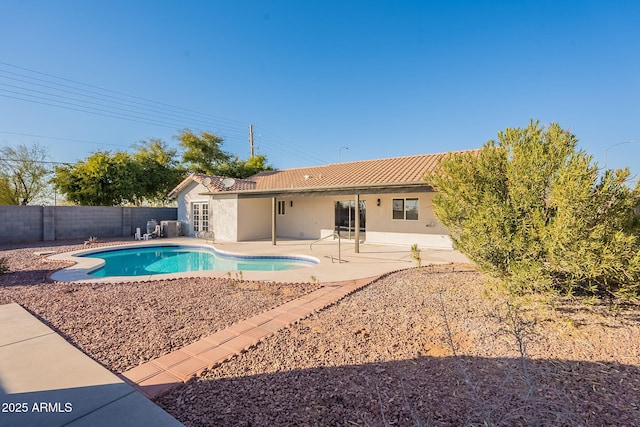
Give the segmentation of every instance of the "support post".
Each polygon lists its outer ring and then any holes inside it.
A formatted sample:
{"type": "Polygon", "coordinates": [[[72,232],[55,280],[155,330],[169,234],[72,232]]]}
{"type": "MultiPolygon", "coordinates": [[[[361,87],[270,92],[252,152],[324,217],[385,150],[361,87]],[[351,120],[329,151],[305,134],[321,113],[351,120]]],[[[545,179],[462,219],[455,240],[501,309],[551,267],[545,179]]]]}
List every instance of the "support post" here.
{"type": "Polygon", "coordinates": [[[276,197],[272,197],[272,216],[271,227],[272,241],[272,245],[276,245],[277,244],[276,237],[276,231],[277,205],[277,201],[276,197]]]}
{"type": "Polygon", "coordinates": [[[360,233],[360,204],[359,206],[360,199],[359,194],[355,194],[355,216],[354,220],[355,224],[355,253],[359,253],[360,233]]]}
{"type": "Polygon", "coordinates": [[[340,230],[338,227],[338,257],[339,265],[342,261],[341,260],[341,237],[340,230]]]}

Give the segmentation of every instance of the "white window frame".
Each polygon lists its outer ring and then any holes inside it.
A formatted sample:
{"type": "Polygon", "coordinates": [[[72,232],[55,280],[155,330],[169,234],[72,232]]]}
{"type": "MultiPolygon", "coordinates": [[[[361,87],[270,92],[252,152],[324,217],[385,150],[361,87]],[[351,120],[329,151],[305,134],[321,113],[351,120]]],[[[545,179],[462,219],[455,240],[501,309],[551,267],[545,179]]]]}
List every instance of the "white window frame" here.
{"type": "Polygon", "coordinates": [[[194,233],[202,231],[209,231],[209,201],[201,201],[197,202],[191,202],[192,222],[192,230],[194,233]]]}

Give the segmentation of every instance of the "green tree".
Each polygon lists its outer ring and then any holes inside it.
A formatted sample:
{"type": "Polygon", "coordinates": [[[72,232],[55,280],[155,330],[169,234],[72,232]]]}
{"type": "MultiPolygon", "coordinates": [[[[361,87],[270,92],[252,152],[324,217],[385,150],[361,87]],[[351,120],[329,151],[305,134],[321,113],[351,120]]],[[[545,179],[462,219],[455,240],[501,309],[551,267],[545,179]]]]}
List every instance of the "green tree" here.
{"type": "Polygon", "coordinates": [[[184,150],[183,155],[183,161],[190,172],[203,173],[212,175],[216,174],[216,168],[231,161],[231,155],[222,150],[223,139],[215,134],[206,132],[201,132],[199,136],[188,129],[184,129],[177,137],[184,150]]]}
{"type": "Polygon", "coordinates": [[[210,175],[225,176],[235,178],[246,178],[262,171],[273,170],[273,167],[267,163],[267,159],[265,155],[257,155],[252,158],[243,161],[239,157],[223,151],[222,147],[224,140],[213,133],[205,132],[201,132],[199,136],[186,128],[177,138],[184,150],[183,155],[183,162],[187,170],[191,172],[202,173],[210,175]]]}
{"type": "Polygon", "coordinates": [[[234,178],[247,178],[260,172],[274,169],[271,165],[267,164],[267,160],[265,155],[257,155],[252,158],[246,160],[242,160],[237,157],[233,157],[229,162],[221,164],[213,169],[213,175],[233,177],[234,178]]]}
{"type": "Polygon", "coordinates": [[[449,229],[455,246],[486,271],[502,278],[517,292],[531,292],[554,288],[568,293],[578,289],[595,294],[603,292],[638,295],[640,274],[640,244],[639,217],[636,210],[640,193],[639,184],[633,190],[627,186],[628,170],[607,171],[601,177],[591,157],[577,148],[577,138],[554,123],[545,129],[533,121],[525,128],[508,129],[498,133],[498,141],[489,141],[477,152],[452,153],[441,162],[441,171],[426,178],[439,192],[434,198],[435,213],[449,229]]]}
{"type": "Polygon", "coordinates": [[[0,205],[26,205],[41,202],[48,196],[50,168],[44,165],[48,157],[47,150],[36,143],[30,147],[21,144],[15,147],[8,146],[0,148],[0,205]]]}
{"type": "Polygon", "coordinates": [[[143,141],[134,147],[138,150],[133,153],[133,158],[139,167],[138,188],[137,199],[141,199],[155,205],[164,205],[168,200],[168,194],[183,178],[186,174],[185,169],[181,167],[177,159],[177,151],[174,149],[170,149],[164,141],[157,139],[151,139],[148,141],[143,141]]]}
{"type": "Polygon", "coordinates": [[[53,182],[57,189],[66,196],[69,201],[83,205],[140,205],[144,203],[159,205],[166,203],[168,193],[179,183],[185,173],[176,159],[176,151],[168,148],[162,140],[152,139],[148,141],[142,141],[134,147],[138,150],[133,153],[103,151],[94,153],[85,160],[69,166],[63,166],[56,168],[53,182]]]}
{"type": "Polygon", "coordinates": [[[80,161],[73,165],[56,167],[53,182],[56,188],[67,197],[67,200],[77,204],[91,206],[110,206],[130,204],[135,204],[139,198],[136,193],[139,185],[138,180],[141,174],[140,165],[136,163],[127,152],[117,152],[113,154],[107,151],[101,151],[93,154],[84,161],[80,161]]]}

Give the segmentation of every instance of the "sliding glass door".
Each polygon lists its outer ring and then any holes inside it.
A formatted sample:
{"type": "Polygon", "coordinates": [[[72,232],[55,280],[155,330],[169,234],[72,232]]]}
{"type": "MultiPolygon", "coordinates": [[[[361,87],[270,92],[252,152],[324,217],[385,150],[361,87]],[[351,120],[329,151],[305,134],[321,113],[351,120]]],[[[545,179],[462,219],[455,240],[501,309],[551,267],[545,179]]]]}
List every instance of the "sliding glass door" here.
{"type": "MultiPolygon", "coordinates": [[[[339,201],[335,203],[335,230],[340,233],[341,238],[349,239],[350,240],[355,239],[355,219],[356,213],[355,204],[355,200],[348,200],[346,201],[339,201]]],[[[359,203],[359,210],[360,221],[359,225],[360,229],[360,240],[362,241],[366,240],[366,201],[362,200],[359,203]]]]}

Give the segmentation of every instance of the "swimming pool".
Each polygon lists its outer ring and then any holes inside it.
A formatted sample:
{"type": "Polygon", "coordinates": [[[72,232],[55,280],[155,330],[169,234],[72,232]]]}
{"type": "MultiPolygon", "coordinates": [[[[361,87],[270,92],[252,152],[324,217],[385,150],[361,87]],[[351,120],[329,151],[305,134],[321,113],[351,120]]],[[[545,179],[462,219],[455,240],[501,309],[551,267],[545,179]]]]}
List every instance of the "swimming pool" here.
{"type": "Polygon", "coordinates": [[[196,246],[178,245],[150,245],[142,247],[124,248],[104,250],[81,255],[86,258],[98,258],[104,260],[104,265],[90,272],[89,276],[98,277],[127,276],[141,276],[211,270],[234,271],[280,271],[306,267],[318,264],[318,260],[312,257],[294,256],[248,256],[224,253],[213,248],[196,246]]]}

